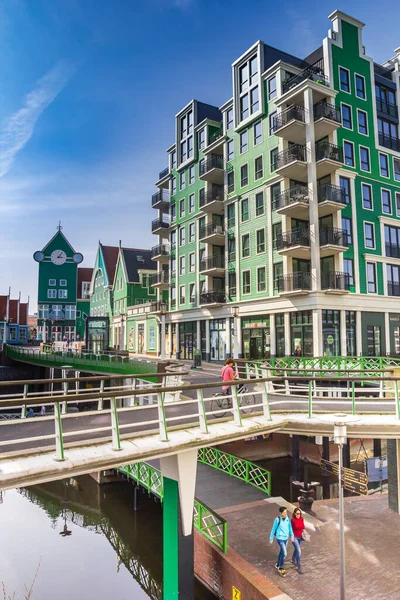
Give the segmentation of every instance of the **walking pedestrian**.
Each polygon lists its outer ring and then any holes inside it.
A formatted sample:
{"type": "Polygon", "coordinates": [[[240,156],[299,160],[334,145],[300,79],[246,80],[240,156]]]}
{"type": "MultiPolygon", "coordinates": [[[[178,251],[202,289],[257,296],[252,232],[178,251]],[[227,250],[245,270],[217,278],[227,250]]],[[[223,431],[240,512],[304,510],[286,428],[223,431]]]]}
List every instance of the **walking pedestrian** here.
{"type": "Polygon", "coordinates": [[[303,572],[301,566],[301,544],[303,540],[303,533],[305,529],[305,525],[303,517],[300,508],[296,508],[293,513],[292,517],[291,522],[294,538],[293,542],[294,550],[292,557],[292,562],[297,568],[299,573],[302,574],[303,572]]]}
{"type": "MultiPolygon", "coordinates": [[[[230,382],[234,380],[236,376],[234,368],[234,360],[231,358],[227,358],[229,359],[226,359],[224,367],[222,369],[221,374],[223,382],[230,382]]],[[[224,393],[224,394],[228,395],[229,393],[230,385],[225,385],[221,387],[224,393]]]]}
{"type": "Polygon", "coordinates": [[[284,567],[284,564],[287,553],[287,545],[290,538],[293,543],[294,539],[293,531],[291,522],[287,515],[287,508],[282,506],[279,509],[279,516],[275,518],[270,535],[270,544],[272,544],[275,537],[279,547],[279,554],[275,567],[279,573],[283,578],[286,574],[284,567]]]}

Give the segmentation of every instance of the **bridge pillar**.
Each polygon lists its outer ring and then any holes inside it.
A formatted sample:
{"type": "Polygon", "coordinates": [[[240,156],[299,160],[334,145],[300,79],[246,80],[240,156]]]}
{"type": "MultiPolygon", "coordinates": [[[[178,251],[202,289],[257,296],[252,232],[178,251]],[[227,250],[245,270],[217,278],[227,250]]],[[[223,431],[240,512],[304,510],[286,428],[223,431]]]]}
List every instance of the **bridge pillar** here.
{"type": "Polygon", "coordinates": [[[387,442],[388,477],[388,507],[400,515],[400,439],[388,439],[387,442]]]}
{"type": "Polygon", "coordinates": [[[382,447],[381,440],[379,439],[373,439],[373,456],[376,457],[380,457],[382,453],[382,447]]]}
{"type": "Polygon", "coordinates": [[[292,481],[300,481],[300,454],[299,435],[293,434],[292,439],[292,481]]]}
{"type": "Polygon", "coordinates": [[[160,464],[163,480],[163,600],[184,600],[194,598],[194,549],[193,518],[194,500],[197,466],[197,450],[187,451],[160,459],[160,464]]]}

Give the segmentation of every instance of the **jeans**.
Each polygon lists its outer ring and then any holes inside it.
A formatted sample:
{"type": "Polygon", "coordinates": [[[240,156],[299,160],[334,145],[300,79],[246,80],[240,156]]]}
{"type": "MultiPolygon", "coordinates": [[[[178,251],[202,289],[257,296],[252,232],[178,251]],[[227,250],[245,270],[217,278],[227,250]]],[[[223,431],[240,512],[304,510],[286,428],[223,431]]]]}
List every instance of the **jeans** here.
{"type": "Polygon", "coordinates": [[[278,539],[276,540],[280,549],[279,556],[278,554],[277,564],[278,568],[283,568],[285,560],[287,553],[287,549],[288,539],[284,540],[278,539]]]}
{"type": "Polygon", "coordinates": [[[295,537],[293,542],[294,550],[292,558],[292,561],[296,563],[299,569],[300,567],[301,569],[301,545],[302,541],[303,541],[301,537],[295,537]]]}

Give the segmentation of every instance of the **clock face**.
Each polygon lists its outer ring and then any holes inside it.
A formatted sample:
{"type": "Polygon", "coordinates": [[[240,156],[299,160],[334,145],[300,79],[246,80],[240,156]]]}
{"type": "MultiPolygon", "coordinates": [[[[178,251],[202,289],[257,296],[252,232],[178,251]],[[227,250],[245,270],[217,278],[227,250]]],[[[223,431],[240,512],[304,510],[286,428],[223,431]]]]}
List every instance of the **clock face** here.
{"type": "Polygon", "coordinates": [[[40,262],[44,260],[44,253],[41,251],[36,251],[33,256],[34,260],[38,262],[40,262]]]}
{"type": "Polygon", "coordinates": [[[78,264],[82,262],[83,260],[83,255],[80,253],[75,253],[73,256],[73,258],[74,262],[78,264]]]}
{"type": "Polygon", "coordinates": [[[61,265],[65,263],[67,259],[66,253],[62,250],[55,250],[51,253],[50,257],[51,261],[56,265],[61,265]]]}

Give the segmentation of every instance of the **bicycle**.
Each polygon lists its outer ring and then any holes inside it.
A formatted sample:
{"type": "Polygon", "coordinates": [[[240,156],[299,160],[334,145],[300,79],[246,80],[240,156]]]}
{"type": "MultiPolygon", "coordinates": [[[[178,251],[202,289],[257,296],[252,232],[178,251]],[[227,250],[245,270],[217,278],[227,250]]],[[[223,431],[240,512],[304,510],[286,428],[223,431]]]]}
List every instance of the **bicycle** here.
{"type": "MultiPolygon", "coordinates": [[[[215,416],[219,418],[225,417],[232,411],[233,405],[231,396],[220,392],[219,392],[212,395],[212,399],[210,405],[210,409],[213,414],[215,410],[215,416]]],[[[254,403],[255,405],[256,400],[254,395],[249,393],[248,387],[244,385],[239,385],[237,389],[239,400],[239,405],[242,409],[243,414],[249,414],[255,410],[254,403]]]]}

